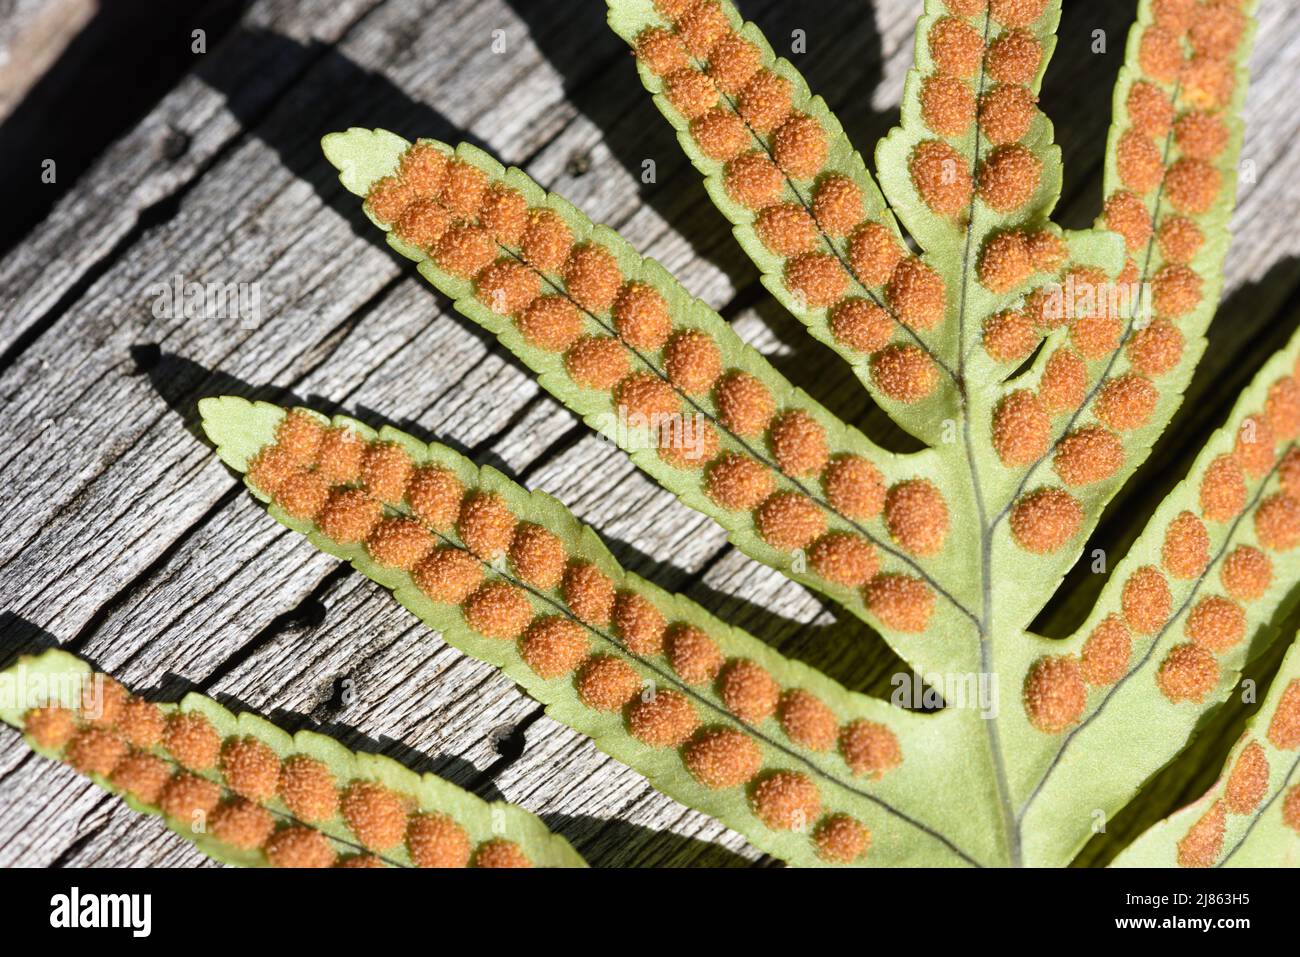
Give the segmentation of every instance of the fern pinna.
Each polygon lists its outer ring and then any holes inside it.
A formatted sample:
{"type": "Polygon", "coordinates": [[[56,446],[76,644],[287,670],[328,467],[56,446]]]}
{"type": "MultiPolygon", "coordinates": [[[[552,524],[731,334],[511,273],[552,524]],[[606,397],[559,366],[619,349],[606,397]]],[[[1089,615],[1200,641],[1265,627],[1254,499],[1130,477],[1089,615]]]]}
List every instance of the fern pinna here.
{"type": "Polygon", "coordinates": [[[385,756],[350,751],[331,737],[305,730],[292,735],[254,714],[234,714],[206,696],[190,692],[179,703],[155,703],[133,694],[76,656],[53,648],[35,656],[24,656],[0,674],[0,720],[20,729],[35,752],[66,764],[124,800],[135,811],[162,817],[170,828],[214,860],[239,866],[304,867],[583,867],[584,863],[563,838],[550,833],[539,819],[515,806],[489,803],[431,774],[419,775],[385,756]]]}
{"type": "MultiPolygon", "coordinates": [[[[1226,698],[1294,579],[1292,548],[1300,542],[1296,345],[1274,358],[1114,570],[1084,626],[1057,642],[1027,631],[1115,493],[1167,425],[1194,370],[1219,293],[1240,141],[1251,3],[1143,2],[1125,51],[1107,149],[1104,207],[1094,230],[1063,231],[1049,220],[1062,179],[1051,123],[1035,106],[1060,10],[1046,0],[929,0],[920,22],[899,125],[877,148],[878,185],[821,99],[727,2],[610,0],[609,23],[636,51],[639,73],[772,293],[819,339],[847,360],[880,406],[928,447],[906,456],[884,451],[785,380],[715,313],[609,230],[476,149],[361,129],[326,136],[323,149],[391,245],[538,374],[541,383],[685,502],[718,520],[741,550],[833,599],[875,629],[920,674],[995,678],[1005,700],[991,715],[960,705],[922,716],[859,697],[625,572],[556,505],[405,438],[256,407],[217,414],[209,432],[239,467],[277,515],[353,561],[457,645],[506,669],[563,720],[685,802],[716,815],[764,849],[792,863],[1062,864],[1183,745],[1206,710],[1226,698]],[[321,449],[359,434],[372,444],[341,472],[321,449]],[[422,516],[428,483],[447,470],[459,476],[454,497],[422,516]],[[363,468],[379,448],[402,461],[385,492],[363,468]],[[606,668],[619,693],[592,705],[586,685],[606,668]],[[541,540],[556,553],[542,578],[528,577],[541,540]],[[466,577],[448,592],[443,567],[454,559],[466,577]],[[287,450],[301,430],[311,450],[294,459],[287,450]],[[365,520],[351,525],[352,497],[364,502],[365,520]]],[[[1239,820],[1277,840],[1294,762],[1250,751],[1266,783],[1254,802],[1228,802],[1169,858],[1185,865],[1242,861],[1223,847],[1239,820]]],[[[1276,705],[1285,723],[1299,708],[1293,694],[1276,705]]]]}

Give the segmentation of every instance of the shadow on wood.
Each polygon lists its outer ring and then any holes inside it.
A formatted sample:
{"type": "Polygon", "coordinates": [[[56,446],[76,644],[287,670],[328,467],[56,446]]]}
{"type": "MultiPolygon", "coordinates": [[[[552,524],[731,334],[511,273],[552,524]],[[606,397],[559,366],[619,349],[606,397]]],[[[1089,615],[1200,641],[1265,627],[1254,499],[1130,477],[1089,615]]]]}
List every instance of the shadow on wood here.
{"type": "Polygon", "coordinates": [[[129,348],[136,374],[147,376],[152,386],[167,405],[181,420],[188,431],[206,443],[199,424],[198,401],[207,396],[231,395],[288,406],[304,406],[327,415],[347,415],[377,430],[387,424],[406,432],[425,442],[439,442],[480,463],[491,465],[516,481],[512,468],[491,449],[522,412],[518,414],[500,430],[470,448],[451,438],[435,435],[419,423],[410,419],[388,417],[363,405],[347,408],[325,396],[312,393],[300,395],[287,388],[268,385],[255,385],[218,370],[212,370],[174,353],[164,353],[157,343],[140,343],[129,348]]]}
{"type": "Polygon", "coordinates": [[[0,613],[0,669],[8,668],[22,655],[35,655],[60,645],[57,639],[47,631],[24,617],[7,610],[0,613]]]}
{"type": "Polygon", "coordinates": [[[233,27],[248,0],[207,0],[201,3],[160,3],[155,0],[107,0],[96,5],[96,13],[55,62],[28,91],[22,101],[0,125],[0,203],[6,214],[0,221],[0,253],[6,252],[41,220],[95,160],[116,139],[134,126],[202,56],[192,52],[192,30],[203,29],[210,49],[233,27]],[[42,177],[44,162],[54,162],[55,180],[47,183],[42,177]]]}

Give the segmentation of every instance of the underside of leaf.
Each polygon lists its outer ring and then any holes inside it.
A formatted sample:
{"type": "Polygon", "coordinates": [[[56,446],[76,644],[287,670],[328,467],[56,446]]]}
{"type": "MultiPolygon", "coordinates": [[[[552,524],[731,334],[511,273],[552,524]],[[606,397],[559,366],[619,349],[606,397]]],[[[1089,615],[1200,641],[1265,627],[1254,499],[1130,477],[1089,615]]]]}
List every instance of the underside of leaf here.
{"type": "Polygon", "coordinates": [[[1243,664],[1259,655],[1294,602],[1294,584],[1300,574],[1300,404],[1296,376],[1299,336],[1266,364],[1240,398],[1228,422],[1212,436],[1184,479],[1163,502],[1107,582],[1089,618],[1074,636],[1062,642],[1030,637],[1004,658],[1004,667],[1024,676],[1024,707],[1007,726],[1021,745],[1014,749],[1011,778],[1022,800],[1019,816],[1030,861],[1054,862],[1072,856],[1092,832],[1094,818],[1104,820],[1129,801],[1143,782],[1177,754],[1205,714],[1232,692],[1243,664]]]}
{"type": "Polygon", "coordinates": [[[997,680],[1005,698],[991,716],[950,706],[946,741],[981,767],[986,850],[961,850],[968,862],[1066,864],[1093,831],[1184,745],[1206,708],[1220,699],[1287,591],[1293,505],[1283,467],[1300,422],[1294,346],[1271,361],[1235,413],[1115,572],[1083,631],[1067,642],[1050,642],[1025,631],[1079,554],[1105,507],[1169,423],[1200,356],[1221,285],[1252,26],[1245,3],[1143,2],[1125,52],[1106,157],[1105,208],[1093,231],[1064,232],[1049,220],[1061,188],[1060,152],[1037,101],[1060,13],[1053,0],[926,0],[897,128],[876,149],[879,189],[824,102],[727,1],[609,0],[609,24],[636,50],[639,74],[774,295],[821,340],[848,360],[886,413],[933,447],[910,456],[887,455],[787,383],[715,314],[614,234],[477,150],[360,129],[325,137],[325,152],[393,247],[537,372],[541,383],[596,428],[614,436],[662,484],[721,523],[744,552],[825,593],[872,624],[911,665],[929,675],[997,680]],[[663,429],[685,413],[703,423],[693,462],[663,429]],[[1223,574],[1228,597],[1202,594],[1210,574],[1223,574]],[[1125,755],[1113,775],[1090,771],[1109,754],[1125,755]],[[1249,598],[1228,580],[1248,573],[1258,580],[1249,598]],[[644,426],[636,435],[609,425],[633,420],[644,426]],[[1201,633],[1232,626],[1236,640],[1201,633]]]}
{"type": "Polygon", "coordinates": [[[377,432],[353,420],[224,397],[201,402],[204,430],[275,518],[392,591],[398,601],[463,651],[498,667],[546,705],[549,715],[593,739],[597,746],[644,775],[660,790],[727,823],[760,848],[792,864],[959,865],[994,863],[1004,859],[988,770],[979,757],[982,730],[975,711],[917,714],[853,692],[622,568],[594,534],[551,497],[519,487],[491,468],[479,468],[446,446],[422,443],[388,426],[377,432]]]}
{"type": "Polygon", "coordinates": [[[732,3],[653,4],[645,0],[610,0],[609,25],[636,51],[639,72],[656,105],[673,126],[686,153],[704,176],[710,197],[735,228],[736,239],[761,270],[765,287],[819,339],[845,358],[875,398],[901,426],[930,442],[940,441],[941,422],[958,414],[957,370],[943,285],[931,268],[909,252],[883,196],[833,114],[788,60],[778,57],[754,23],[744,23],[732,3]]]}
{"type": "Polygon", "coordinates": [[[307,730],[291,735],[252,713],[233,714],[210,698],[191,692],[178,703],[153,703],[134,695],[75,656],[56,649],[24,657],[0,674],[0,720],[20,729],[33,749],[49,759],[65,762],[138,812],[158,816],[206,856],[231,865],[293,867],[584,867],[581,856],[533,815],[505,803],[488,803],[434,775],[417,774],[385,756],[350,751],[332,738],[307,730]]]}
{"type": "Polygon", "coordinates": [[[419,262],[421,273],[539,374],[539,382],[594,427],[628,450],[634,461],[687,504],[715,518],[745,553],[826,594],[879,629],[902,656],[924,671],[960,654],[974,667],[974,643],[951,642],[937,655],[933,635],[971,633],[979,593],[956,572],[977,546],[970,527],[952,518],[973,506],[960,473],[942,477],[933,450],[904,456],[886,453],[790,384],[708,307],[690,295],[655,262],[641,257],[613,232],[592,223],[559,196],[545,193],[519,170],[505,170],[475,148],[422,140],[412,146],[388,132],[355,129],[326,136],[322,146],[348,188],[366,198],[365,209],[395,250],[419,262]]]}
{"type": "Polygon", "coordinates": [[[1113,864],[1120,867],[1300,867],[1300,643],[1293,641],[1272,683],[1271,688],[1226,761],[1218,782],[1200,799],[1151,828],[1126,849],[1113,864]]]}

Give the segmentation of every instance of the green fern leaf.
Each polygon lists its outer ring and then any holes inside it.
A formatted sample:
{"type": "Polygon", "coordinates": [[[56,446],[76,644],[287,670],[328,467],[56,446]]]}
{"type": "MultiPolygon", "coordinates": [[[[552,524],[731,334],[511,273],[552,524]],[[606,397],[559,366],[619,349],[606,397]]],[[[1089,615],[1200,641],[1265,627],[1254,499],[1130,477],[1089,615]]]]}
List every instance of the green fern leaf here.
{"type": "MultiPolygon", "coordinates": [[[[610,23],[637,51],[641,75],[773,292],[820,338],[848,358],[885,410],[932,447],[913,456],[887,456],[797,392],[659,268],[553,195],[474,150],[358,129],[325,137],[324,150],[395,249],[538,372],[541,383],[598,429],[627,412],[697,410],[720,434],[704,468],[690,469],[660,442],[621,442],[668,489],[720,521],[743,551],[824,592],[875,626],[908,662],[927,675],[984,677],[1026,692],[1022,702],[951,732],[989,770],[990,840],[997,861],[1065,864],[1092,831],[1183,745],[1211,693],[1170,711],[1179,696],[1150,678],[1162,668],[1174,604],[1149,628],[1161,600],[1200,587],[1158,540],[1170,534],[1219,543],[1239,530],[1190,492],[1171,497],[1119,570],[1090,622],[1113,621],[1108,646],[1130,649],[1105,677],[1089,671],[1086,634],[1060,646],[1026,633],[1120,485],[1144,459],[1182,399],[1219,294],[1252,26],[1245,6],[1141,4],[1118,87],[1107,160],[1106,207],[1095,229],[1065,234],[1049,222],[1062,177],[1051,124],[1035,106],[1060,11],[1050,0],[930,0],[918,25],[915,66],[906,84],[901,125],[877,149],[883,195],[823,104],[727,2],[610,0],[610,23]],[[1087,778],[1072,752],[1114,753],[1127,730],[1150,724],[1168,733],[1128,757],[1123,774],[1087,778]],[[532,310],[556,297],[580,308],[585,323],[549,339],[532,310]],[[692,380],[674,343],[703,333],[717,353],[706,374],[692,380]],[[586,359],[583,332],[600,336],[604,379],[586,359]],[[899,223],[922,245],[921,258],[903,251],[899,223]]],[[[1268,461],[1250,480],[1260,495],[1290,428],[1295,389],[1289,352],[1241,403],[1243,420],[1262,433],[1232,459],[1268,461]]]]}
{"type": "Polygon", "coordinates": [[[930,275],[907,251],[894,215],[836,118],[788,60],[777,57],[758,27],[742,19],[731,3],[655,5],[647,0],[610,0],[609,26],[637,51],[639,75],[704,180],[711,199],[734,226],[736,239],[760,269],[765,287],[819,339],[846,359],[872,394],[899,424],[927,442],[939,442],[942,421],[958,415],[957,362],[949,323],[942,322],[942,290],[928,297],[889,282],[900,260],[907,262],[922,286],[930,275]],[[890,374],[900,354],[929,370],[922,388],[890,374]]]}
{"type": "Polygon", "coordinates": [[[446,446],[422,443],[388,426],[377,432],[353,420],[226,397],[202,400],[203,427],[224,461],[239,472],[273,517],[393,592],[397,600],[457,648],[498,667],[546,706],[549,716],[592,738],[599,748],[643,774],[660,790],[727,823],[760,848],[792,864],[951,865],[990,863],[1004,855],[997,818],[982,817],[968,802],[933,802],[932,794],[948,789],[984,797],[985,815],[992,809],[991,770],[969,743],[980,741],[979,713],[955,709],[932,715],[908,712],[846,689],[694,605],[622,569],[596,535],[547,494],[526,491],[489,467],[480,468],[446,446]]]}
{"type": "MultiPolygon", "coordinates": [[[[1152,4],[1141,3],[1114,95],[1115,110],[1106,152],[1106,206],[1097,226],[1123,236],[1128,258],[1114,283],[1098,288],[1090,270],[1072,267],[1056,283],[1030,292],[1021,308],[1040,317],[1059,299],[1065,307],[1051,333],[1030,370],[995,389],[983,408],[992,414],[975,417],[978,441],[993,445],[1000,461],[983,469],[994,563],[1031,553],[1035,578],[1055,582],[1065,573],[1078,551],[1031,533],[1033,515],[1065,500],[1035,504],[1035,489],[1064,486],[1079,506],[1060,533],[1076,544],[1094,527],[1104,507],[1143,461],[1174,415],[1205,347],[1204,334],[1217,308],[1229,236],[1227,225],[1235,204],[1235,168],[1240,152],[1241,122],[1253,25],[1242,12],[1232,11],[1227,49],[1215,48],[1232,94],[1212,103],[1152,62],[1151,39],[1175,36],[1153,22],[1152,4]]],[[[996,580],[992,604],[1000,608],[1013,604],[1020,588],[998,589],[996,580]]],[[[1191,75],[1202,57],[1193,51],[1182,73],[1191,75]]]]}
{"type": "Polygon", "coordinates": [[[490,804],[432,774],[417,774],[385,756],[352,752],[328,736],[305,730],[292,735],[250,713],[235,715],[210,698],[191,692],[178,703],[155,704],[129,694],[122,686],[73,655],[54,649],[22,658],[0,674],[0,720],[22,730],[32,749],[51,760],[64,761],[140,813],[163,817],[169,827],[210,858],[232,865],[298,867],[347,866],[455,867],[586,866],[565,840],[550,833],[538,817],[501,802],[490,804]]]}
{"type": "Polygon", "coordinates": [[[1285,523],[1298,487],[1294,474],[1299,421],[1280,415],[1279,394],[1294,388],[1299,338],[1269,361],[1240,398],[1227,425],[1210,438],[1185,479],[1167,497],[1113,573],[1083,627],[1062,643],[1030,636],[1007,646],[1002,667],[1025,677],[1026,710],[1010,715],[1003,728],[1011,743],[1010,781],[1021,798],[1017,818],[1026,835],[1026,860],[1035,863],[1060,863],[1072,857],[1097,827],[1133,797],[1142,783],[1177,754],[1206,712],[1230,695],[1241,667],[1274,637],[1269,626],[1288,599],[1300,570],[1300,511],[1293,532],[1285,523]],[[1280,434],[1263,435],[1266,420],[1282,426],[1280,434]]]}
{"type": "Polygon", "coordinates": [[[1203,797],[1150,828],[1116,859],[1116,867],[1300,867],[1300,776],[1300,643],[1293,640],[1268,694],[1227,759],[1222,776],[1203,797]]]}
{"type": "Polygon", "coordinates": [[[483,326],[538,373],[540,383],[592,426],[629,451],[634,461],[687,504],[716,519],[745,553],[830,596],[889,635],[898,652],[923,671],[943,667],[952,657],[920,633],[971,631],[979,594],[954,573],[964,548],[976,545],[967,527],[949,517],[965,505],[959,474],[944,480],[932,450],[906,456],[886,453],[790,384],[706,305],[690,295],[653,260],[643,259],[614,232],[592,223],[559,196],[545,193],[518,169],[505,170],[480,151],[423,140],[413,146],[389,132],[357,129],[325,136],[322,146],[348,189],[367,198],[365,209],[395,250],[419,262],[420,273],[453,299],[456,309],[483,326]],[[474,184],[475,217],[455,222],[460,177],[474,184]],[[441,192],[418,189],[432,180],[441,192]],[[471,239],[474,258],[464,261],[471,239]]]}

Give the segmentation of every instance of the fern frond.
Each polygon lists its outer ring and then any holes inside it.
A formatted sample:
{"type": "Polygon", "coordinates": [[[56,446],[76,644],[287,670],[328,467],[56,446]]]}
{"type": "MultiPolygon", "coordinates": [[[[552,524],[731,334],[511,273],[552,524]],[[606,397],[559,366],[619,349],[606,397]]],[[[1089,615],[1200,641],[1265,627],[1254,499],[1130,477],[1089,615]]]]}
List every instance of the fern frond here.
{"type": "MultiPolygon", "coordinates": [[[[911,456],[888,455],[797,390],[661,269],[563,201],[476,150],[358,129],[325,137],[324,150],[392,247],[535,370],[543,385],[600,431],[637,419],[640,432],[612,431],[638,464],[688,504],[718,519],[741,550],[832,597],[875,626],[908,662],[927,675],[993,677],[1022,699],[982,719],[957,706],[937,718],[897,717],[896,741],[924,726],[935,749],[959,749],[979,768],[969,784],[987,799],[970,830],[934,824],[903,797],[889,807],[906,848],[968,863],[1063,864],[1184,742],[1234,674],[1279,608],[1296,571],[1286,553],[1300,542],[1300,503],[1271,485],[1300,426],[1294,347],[1275,358],[1239,403],[1230,436],[1218,435],[1115,572],[1084,630],[1063,644],[1026,633],[1110,500],[1167,426],[1190,378],[1220,291],[1250,41],[1249,5],[1141,3],[1117,89],[1106,164],[1106,207],[1094,230],[1063,232],[1049,218],[1060,192],[1061,166],[1051,123],[1035,106],[1060,12],[1053,0],[926,0],[898,127],[878,148],[879,190],[826,106],[726,1],[610,0],[610,24],[636,49],[641,76],[776,297],[849,362],[889,414],[932,447],[911,456]],[[691,459],[662,427],[690,415],[703,425],[691,459]],[[1209,574],[1221,574],[1228,597],[1205,594],[1209,574]],[[923,247],[920,257],[905,252],[900,225],[923,247]],[[1120,756],[1113,774],[1090,773],[1109,756],[1120,756]],[[1206,632],[1233,626],[1237,640],[1206,632]]],[[[697,777],[658,779],[623,748],[635,727],[597,727],[572,697],[541,691],[526,658],[491,657],[578,728],[675,795],[714,814],[788,860],[815,861],[817,844],[780,844],[754,822],[755,805],[712,805],[697,777]]],[[[661,674],[712,688],[727,653],[761,664],[778,688],[819,681],[713,620],[684,614],[710,640],[709,670],[688,655],[661,674]]],[[[474,609],[439,616],[412,586],[374,564],[385,539],[339,551],[474,655],[501,647],[462,635],[474,609]]],[[[613,582],[632,582],[600,548],[589,554],[570,547],[613,582]]],[[[564,611],[614,648],[618,643],[564,594],[564,611]]],[[[499,477],[456,460],[467,482],[496,490],[499,477]]],[[[878,707],[820,685],[844,709],[878,707]]],[[[530,509],[526,496],[501,521],[511,528],[530,509]]],[[[541,607],[518,605],[518,632],[541,607]]],[[[569,674],[589,648],[573,640],[569,674]]],[[[485,556],[463,536],[443,543],[485,556]]],[[[922,777],[894,776],[902,795],[922,777]]],[[[436,455],[392,434],[414,456],[436,455]]],[[[841,811],[871,829],[865,810],[841,811]]]]}
{"type": "Polygon", "coordinates": [[[1116,91],[1106,156],[1105,209],[1096,226],[1124,237],[1128,259],[1113,283],[1094,270],[1074,268],[1027,295],[1024,308],[1042,328],[1055,328],[1030,370],[999,388],[987,436],[1002,459],[990,498],[995,553],[1035,555],[1035,571],[1046,581],[1059,581],[1077,552],[1065,545],[1083,541],[1105,506],[1145,458],[1174,415],[1204,349],[1206,331],[1218,305],[1235,195],[1235,170],[1242,138],[1241,108],[1244,101],[1253,24],[1243,9],[1190,5],[1180,15],[1178,32],[1155,23],[1157,5],[1144,1],[1129,37],[1116,91]],[[1211,99],[1202,88],[1204,67],[1209,53],[1224,88],[1211,99]],[[1207,48],[1205,21],[1224,15],[1230,27],[1207,48]],[[1051,535],[1035,534],[1034,515],[1049,511],[1059,515],[1051,535]],[[1044,487],[1056,488],[1051,502],[1034,503],[1044,487]]]}
{"type": "Polygon", "coordinates": [[[1114,861],[1116,867],[1300,867],[1300,642],[1293,640],[1265,698],[1227,759],[1220,778],[1203,797],[1147,830],[1114,861]]]}
{"type": "Polygon", "coordinates": [[[377,432],[353,420],[224,397],[202,400],[203,426],[224,461],[239,472],[273,517],[392,591],[398,601],[460,650],[495,665],[547,706],[548,715],[593,739],[598,747],[646,776],[656,788],[723,821],[762,849],[793,864],[974,864],[1002,860],[988,768],[977,747],[980,719],[973,709],[924,716],[857,694],[620,567],[595,534],[547,494],[525,491],[492,468],[480,468],[444,445],[424,444],[388,426],[377,432]],[[938,792],[962,794],[963,801],[934,802],[938,792]]]}
{"type": "MultiPolygon", "coordinates": [[[[886,197],[907,230],[933,255],[952,292],[958,325],[968,318],[989,316],[1009,304],[1007,293],[1021,293],[1034,274],[1055,274],[1069,256],[1059,231],[1047,221],[1061,191],[1062,165],[1051,122],[1036,106],[1037,95],[1055,44],[1060,11],[1058,2],[1034,2],[996,6],[928,0],[916,27],[914,63],[905,84],[900,123],[877,147],[876,159],[886,197]]],[[[979,327],[963,330],[963,350],[979,342],[979,327]]]]}
{"type": "Polygon", "coordinates": [[[971,632],[979,592],[961,584],[951,572],[975,546],[974,530],[951,517],[972,506],[959,474],[942,475],[932,449],[909,455],[888,454],[790,384],[706,305],[690,295],[653,260],[643,259],[614,232],[591,222],[560,197],[543,191],[519,169],[505,170],[480,151],[423,140],[413,146],[390,132],[355,129],[326,136],[322,145],[347,189],[366,198],[366,211],[397,251],[419,262],[420,273],[453,299],[456,309],[482,325],[539,374],[542,386],[629,452],[637,464],[687,504],[718,520],[741,551],[832,597],[877,627],[903,656],[923,671],[949,660],[926,634],[971,632]]]}
{"type": "MultiPolygon", "coordinates": [[[[905,228],[917,240],[948,291],[948,328],[963,397],[963,416],[972,420],[974,433],[969,441],[986,448],[1003,435],[986,427],[998,393],[998,383],[1029,357],[1048,328],[1026,310],[1026,295],[1034,285],[1051,285],[1074,273],[1100,277],[1103,283],[1120,270],[1119,245],[1101,231],[1063,231],[1049,220],[1061,191],[1062,165],[1051,122],[1035,105],[1056,40],[1060,3],[1046,0],[1007,4],[928,2],[916,28],[914,64],[904,86],[900,124],[877,146],[876,159],[884,194],[905,228]]],[[[997,508],[997,478],[985,475],[971,480],[991,484],[990,506],[997,508]]]]}
{"type": "Polygon", "coordinates": [[[178,703],[155,704],[136,697],[77,657],[53,648],[37,656],[24,656],[0,674],[0,720],[21,730],[32,749],[52,760],[63,761],[125,801],[134,811],[163,817],[169,827],[214,860],[241,866],[318,867],[467,867],[586,866],[577,853],[534,816],[513,805],[486,802],[432,774],[417,774],[385,756],[352,752],[331,738],[308,730],[291,735],[251,713],[235,715],[210,698],[191,692],[178,703]]]}
{"type": "Polygon", "coordinates": [[[1024,703],[1003,726],[1015,741],[1010,776],[1022,800],[1018,817],[1026,836],[1026,852],[1031,863],[1062,863],[1093,834],[1094,816],[1104,820],[1129,801],[1143,782],[1181,750],[1204,714],[1230,694],[1242,666],[1273,636],[1270,626],[1290,603],[1300,568],[1300,405],[1295,376],[1300,336],[1271,358],[1238,401],[1228,422],[1210,438],[1185,478],[1164,501],[1107,582],[1087,622],[1064,643],[1033,637],[1010,645],[1002,664],[1006,676],[1023,676],[1024,703]]]}
{"type": "Polygon", "coordinates": [[[944,285],[928,266],[910,254],[882,194],[832,112],[787,59],[777,57],[758,27],[742,18],[731,2],[676,3],[646,0],[609,0],[608,24],[636,51],[640,77],[699,172],[715,205],[733,225],[737,241],[760,269],[764,286],[820,340],[846,359],[880,405],[903,427],[931,445],[941,440],[942,421],[958,416],[957,361],[946,313],[944,285]]]}

